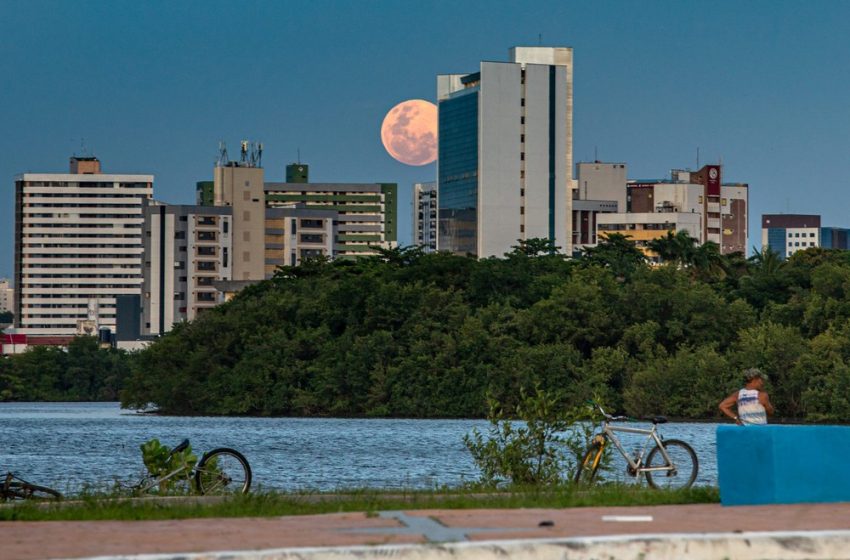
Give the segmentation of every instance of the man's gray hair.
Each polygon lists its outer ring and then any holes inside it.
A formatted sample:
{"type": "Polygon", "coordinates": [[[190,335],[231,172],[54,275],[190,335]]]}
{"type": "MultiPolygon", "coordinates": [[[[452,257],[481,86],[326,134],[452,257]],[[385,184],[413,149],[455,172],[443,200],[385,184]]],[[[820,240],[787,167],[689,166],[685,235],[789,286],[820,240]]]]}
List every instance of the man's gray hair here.
{"type": "Polygon", "coordinates": [[[749,368],[744,370],[743,374],[746,381],[750,381],[756,378],[762,378],[763,380],[767,380],[767,376],[758,368],[752,367],[754,368],[749,368]]]}

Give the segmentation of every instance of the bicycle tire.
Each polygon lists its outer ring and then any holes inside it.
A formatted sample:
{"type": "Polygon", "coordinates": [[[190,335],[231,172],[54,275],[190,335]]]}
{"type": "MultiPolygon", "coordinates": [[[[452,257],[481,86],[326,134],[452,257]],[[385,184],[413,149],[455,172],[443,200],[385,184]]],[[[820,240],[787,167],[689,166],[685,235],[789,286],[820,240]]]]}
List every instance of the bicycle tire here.
{"type": "Polygon", "coordinates": [[[576,472],[574,476],[574,483],[578,485],[581,484],[592,484],[595,480],[601,461],[603,450],[603,445],[597,441],[590,445],[582,458],[581,462],[577,465],[576,472]]]}
{"type": "Polygon", "coordinates": [[[250,466],[246,458],[236,450],[228,448],[217,448],[205,454],[197,465],[195,472],[195,485],[198,492],[205,495],[214,495],[247,493],[251,487],[252,475],[250,466]]]}
{"type": "MultiPolygon", "coordinates": [[[[674,466],[674,470],[665,472],[661,471],[646,471],[645,475],[649,486],[658,489],[684,489],[692,486],[697,477],[699,465],[697,455],[691,446],[684,441],[671,439],[662,443],[674,466]]],[[[650,452],[645,463],[645,467],[659,467],[668,466],[660,448],[657,444],[650,452]]]]}
{"type": "Polygon", "coordinates": [[[29,499],[36,500],[61,500],[63,497],[61,493],[53,489],[46,487],[23,482],[12,481],[8,485],[4,492],[4,500],[25,500],[29,499]]]}

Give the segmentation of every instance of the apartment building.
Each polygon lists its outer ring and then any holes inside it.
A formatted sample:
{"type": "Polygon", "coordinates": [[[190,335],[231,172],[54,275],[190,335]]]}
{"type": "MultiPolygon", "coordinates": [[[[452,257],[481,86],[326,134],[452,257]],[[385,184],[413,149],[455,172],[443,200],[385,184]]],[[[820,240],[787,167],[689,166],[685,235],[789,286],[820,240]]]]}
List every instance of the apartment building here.
{"type": "Polygon", "coordinates": [[[391,248],[397,246],[397,183],[310,183],[308,179],[308,169],[306,165],[298,163],[287,166],[287,178],[293,182],[265,182],[265,202],[269,208],[297,207],[309,210],[331,211],[336,213],[336,235],[333,245],[333,258],[349,259],[376,254],[375,248],[391,248]]]}
{"type": "Polygon", "coordinates": [[[232,278],[232,207],[169,205],[155,201],[145,206],[144,271],[142,318],[142,333],[155,335],[167,333],[177,322],[190,321],[219,303],[219,297],[213,282],[232,278]]]}
{"type": "Polygon", "coordinates": [[[7,279],[0,279],[0,313],[7,312],[14,312],[14,290],[7,279]]]}
{"type": "Polygon", "coordinates": [[[140,296],[143,282],[143,241],[144,203],[153,196],[154,175],[105,174],[97,157],[71,157],[69,173],[26,173],[15,176],[15,215],[14,308],[16,333],[30,336],[70,337],[80,334],[96,334],[101,327],[116,331],[117,296],[126,295],[140,296]]]}
{"type": "Polygon", "coordinates": [[[420,247],[427,253],[436,252],[438,248],[438,222],[437,218],[438,212],[438,194],[436,182],[428,182],[424,183],[414,183],[413,188],[413,239],[416,246],[420,247]]]}

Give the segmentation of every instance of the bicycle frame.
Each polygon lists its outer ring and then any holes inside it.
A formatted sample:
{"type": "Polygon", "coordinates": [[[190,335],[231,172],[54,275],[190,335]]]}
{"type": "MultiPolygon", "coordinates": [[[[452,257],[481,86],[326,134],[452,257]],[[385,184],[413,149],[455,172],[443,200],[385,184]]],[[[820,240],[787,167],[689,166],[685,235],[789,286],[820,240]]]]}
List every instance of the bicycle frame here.
{"type": "Polygon", "coordinates": [[[667,453],[662,440],[658,433],[655,425],[650,429],[619,426],[612,426],[607,419],[603,423],[603,432],[605,438],[613,443],[615,447],[625,459],[632,470],[638,475],[646,472],[655,471],[668,471],[675,468],[672,461],[667,453]],[[616,432],[625,433],[638,434],[647,436],[640,452],[636,458],[630,457],[620,440],[616,435],[616,432]],[[666,466],[652,467],[643,466],[643,459],[649,448],[650,442],[654,442],[658,447],[666,462],[666,466]]]}
{"type": "Polygon", "coordinates": [[[145,484],[144,480],[137,490],[141,493],[144,493],[158,485],[184,472],[189,471],[190,475],[195,471],[186,466],[182,466],[163,476],[149,478],[145,484]]]}
{"type": "MultiPolygon", "coordinates": [[[[662,471],[675,471],[676,467],[668,454],[661,437],[658,433],[656,423],[650,429],[621,426],[613,426],[610,422],[618,420],[624,421],[629,419],[621,416],[616,417],[609,414],[597,403],[593,403],[603,416],[602,431],[601,437],[605,440],[610,440],[629,465],[630,470],[636,477],[647,472],[662,471]],[[616,434],[617,432],[643,435],[647,436],[639,454],[633,459],[623,446],[616,434]],[[651,442],[654,442],[665,460],[665,466],[649,467],[644,465],[643,461],[651,442]]],[[[603,449],[606,442],[602,440],[603,449]]]]}

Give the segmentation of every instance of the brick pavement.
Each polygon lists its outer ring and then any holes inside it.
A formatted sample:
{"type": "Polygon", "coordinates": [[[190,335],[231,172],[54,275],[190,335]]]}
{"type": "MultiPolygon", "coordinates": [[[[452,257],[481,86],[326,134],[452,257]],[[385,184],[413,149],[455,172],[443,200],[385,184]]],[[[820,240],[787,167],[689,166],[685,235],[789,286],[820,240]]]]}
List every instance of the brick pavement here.
{"type": "Polygon", "coordinates": [[[850,503],[723,507],[718,504],[597,508],[484,510],[424,510],[400,512],[383,512],[378,516],[354,513],[262,518],[200,519],[166,521],[34,522],[0,522],[0,556],[4,560],[25,560],[153,553],[182,553],[214,551],[464,541],[571,538],[587,536],[640,534],[850,530],[850,503]],[[653,521],[603,521],[604,516],[651,516],[653,521]]]}

